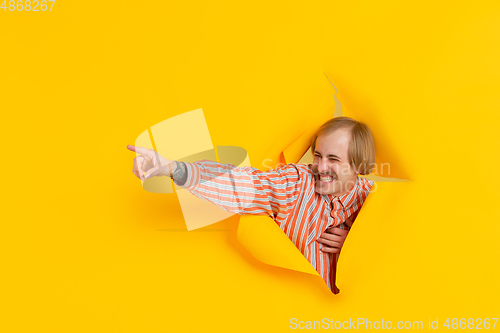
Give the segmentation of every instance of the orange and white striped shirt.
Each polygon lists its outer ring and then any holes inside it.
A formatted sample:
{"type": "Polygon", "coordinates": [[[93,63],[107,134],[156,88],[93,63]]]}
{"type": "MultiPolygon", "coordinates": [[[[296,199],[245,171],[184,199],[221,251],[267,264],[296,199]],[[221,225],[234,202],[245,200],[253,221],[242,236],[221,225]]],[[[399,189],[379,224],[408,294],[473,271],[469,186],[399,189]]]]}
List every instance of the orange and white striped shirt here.
{"type": "Polygon", "coordinates": [[[223,164],[206,160],[190,163],[183,162],[187,168],[187,181],[181,186],[197,197],[210,202],[229,212],[240,214],[268,215],[274,219],[278,225],[322,277],[332,292],[338,293],[335,283],[336,255],[319,251],[323,244],[316,241],[327,228],[340,225],[350,217],[354,221],[374,182],[358,176],[356,186],[348,193],[339,197],[319,194],[315,190],[315,180],[311,164],[288,164],[273,170],[264,171],[251,167],[238,168],[231,164],[223,164]]]}

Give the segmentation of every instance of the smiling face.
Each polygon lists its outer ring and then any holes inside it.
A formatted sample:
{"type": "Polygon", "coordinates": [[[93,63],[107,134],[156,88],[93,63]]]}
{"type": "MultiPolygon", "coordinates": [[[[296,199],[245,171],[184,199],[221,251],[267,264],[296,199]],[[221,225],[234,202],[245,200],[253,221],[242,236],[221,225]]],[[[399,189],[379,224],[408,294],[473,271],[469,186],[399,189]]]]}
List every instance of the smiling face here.
{"type": "Polygon", "coordinates": [[[315,147],[313,163],[313,170],[316,182],[315,189],[320,194],[327,194],[336,196],[340,196],[349,192],[355,185],[357,181],[357,174],[349,162],[349,146],[351,135],[350,130],[345,128],[341,128],[335,130],[330,133],[324,133],[318,136],[315,147]]]}

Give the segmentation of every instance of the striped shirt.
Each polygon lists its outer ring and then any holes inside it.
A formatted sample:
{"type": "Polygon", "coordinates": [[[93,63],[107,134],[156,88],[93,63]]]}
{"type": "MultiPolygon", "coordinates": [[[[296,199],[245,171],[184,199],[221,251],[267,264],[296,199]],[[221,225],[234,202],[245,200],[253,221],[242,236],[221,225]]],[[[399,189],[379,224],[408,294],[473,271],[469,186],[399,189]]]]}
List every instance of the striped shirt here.
{"type": "Polygon", "coordinates": [[[210,202],[229,212],[240,214],[269,215],[278,225],[322,277],[328,286],[335,293],[339,292],[335,285],[335,275],[337,255],[320,251],[322,244],[316,241],[327,228],[337,226],[345,227],[343,222],[350,218],[354,221],[374,182],[358,176],[356,184],[350,192],[339,197],[319,194],[315,190],[315,179],[312,168],[312,164],[289,164],[265,172],[252,167],[246,167],[238,168],[231,164],[223,164],[206,160],[190,163],[184,162],[187,168],[187,181],[181,186],[197,197],[210,202]]]}

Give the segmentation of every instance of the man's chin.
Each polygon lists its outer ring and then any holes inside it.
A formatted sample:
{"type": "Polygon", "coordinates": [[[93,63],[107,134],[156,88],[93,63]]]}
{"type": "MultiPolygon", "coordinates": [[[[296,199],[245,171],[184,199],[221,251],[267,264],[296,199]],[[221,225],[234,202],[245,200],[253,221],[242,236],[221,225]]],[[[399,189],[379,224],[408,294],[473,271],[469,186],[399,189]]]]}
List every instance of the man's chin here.
{"type": "Polygon", "coordinates": [[[333,186],[326,186],[316,185],[315,190],[318,194],[327,195],[333,194],[335,192],[333,188],[333,186]]]}

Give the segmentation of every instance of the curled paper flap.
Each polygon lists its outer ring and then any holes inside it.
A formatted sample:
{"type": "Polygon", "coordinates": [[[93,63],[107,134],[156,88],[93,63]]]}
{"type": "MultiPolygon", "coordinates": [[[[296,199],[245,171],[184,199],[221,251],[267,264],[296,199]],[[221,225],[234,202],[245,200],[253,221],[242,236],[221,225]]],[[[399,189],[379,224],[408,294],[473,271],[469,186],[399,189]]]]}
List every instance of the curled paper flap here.
{"type": "Polygon", "coordinates": [[[303,134],[282,152],[285,159],[286,163],[296,163],[309,164],[313,162],[313,158],[312,153],[310,147],[311,141],[315,134],[317,129],[307,131],[303,134]]]}
{"type": "Polygon", "coordinates": [[[257,259],[266,264],[319,276],[317,272],[297,248],[290,240],[280,228],[273,219],[267,216],[243,215],[240,219],[237,233],[237,237],[240,243],[257,259]]]}
{"type": "Polygon", "coordinates": [[[341,103],[338,99],[337,96],[338,90],[336,87],[328,77],[326,74],[327,73],[324,73],[326,77],[329,82],[333,87],[335,91],[335,93],[333,96],[335,103],[335,109],[333,117],[339,117],[343,116],[342,107],[341,103]]]}

